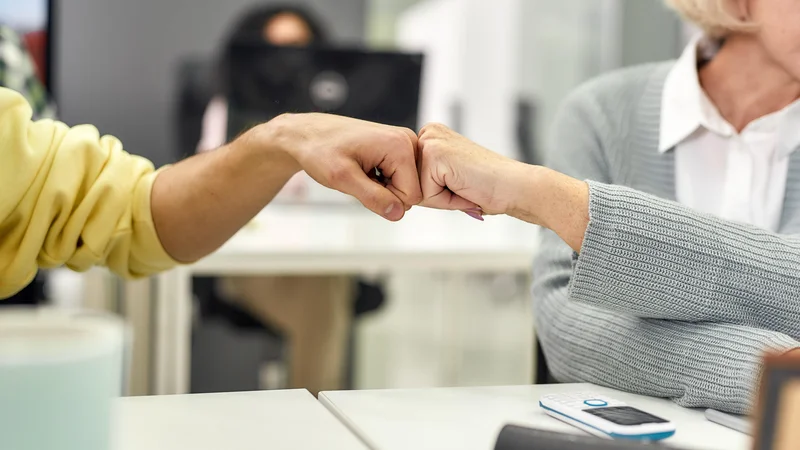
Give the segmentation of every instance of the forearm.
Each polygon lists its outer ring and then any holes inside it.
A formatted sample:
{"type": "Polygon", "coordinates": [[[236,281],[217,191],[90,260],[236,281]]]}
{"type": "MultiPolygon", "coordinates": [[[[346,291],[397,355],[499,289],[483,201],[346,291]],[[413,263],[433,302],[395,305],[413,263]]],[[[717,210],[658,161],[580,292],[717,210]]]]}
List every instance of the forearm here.
{"type": "Polygon", "coordinates": [[[700,213],[684,206],[625,187],[591,183],[591,220],[575,269],[575,276],[571,287],[573,296],[578,300],[644,317],[694,321],[709,321],[739,324],[777,331],[796,337],[800,336],[800,237],[775,234],[752,226],[723,220],[711,215],[700,213]],[[597,276],[613,279],[613,283],[597,284],[597,276]]]}
{"type": "Polygon", "coordinates": [[[281,132],[273,123],[256,127],[232,143],[217,150],[192,157],[162,171],[156,179],[153,187],[151,201],[153,220],[163,247],[174,259],[184,262],[191,262],[201,258],[217,249],[250,220],[273,199],[284,185],[300,168],[284,148],[281,132]]]}
{"type": "Polygon", "coordinates": [[[591,188],[585,183],[547,169],[520,165],[519,172],[508,182],[520,184],[521,188],[511,193],[516,197],[509,214],[551,229],[579,254],[571,287],[574,299],[639,317],[691,321],[713,321],[755,326],[782,332],[792,336],[800,336],[800,241],[797,237],[777,235],[754,227],[722,220],[665,200],[624,187],[595,183],[591,188]]]}
{"type": "Polygon", "coordinates": [[[509,199],[508,215],[552,230],[575,251],[580,251],[589,221],[589,189],[586,183],[547,168],[520,163],[516,163],[506,180],[505,186],[501,187],[501,195],[509,199]]]}

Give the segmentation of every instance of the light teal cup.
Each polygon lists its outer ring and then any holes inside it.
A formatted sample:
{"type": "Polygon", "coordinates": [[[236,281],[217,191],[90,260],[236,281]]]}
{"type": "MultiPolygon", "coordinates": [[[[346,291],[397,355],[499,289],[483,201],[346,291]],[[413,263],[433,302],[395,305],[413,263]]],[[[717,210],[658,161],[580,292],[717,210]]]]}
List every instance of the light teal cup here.
{"type": "Polygon", "coordinates": [[[0,450],[111,450],[113,427],[112,409],[115,399],[122,394],[126,336],[126,329],[122,321],[108,315],[63,312],[47,309],[30,309],[0,312],[0,450]]]}

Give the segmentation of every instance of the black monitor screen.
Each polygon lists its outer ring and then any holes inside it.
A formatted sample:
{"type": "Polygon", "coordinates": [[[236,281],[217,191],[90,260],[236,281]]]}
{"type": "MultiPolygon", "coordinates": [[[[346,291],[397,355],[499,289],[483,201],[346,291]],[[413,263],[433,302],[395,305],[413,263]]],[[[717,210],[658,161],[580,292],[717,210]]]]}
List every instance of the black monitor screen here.
{"type": "Polygon", "coordinates": [[[253,125],[270,119],[282,113],[325,112],[391,125],[416,129],[422,66],[422,55],[391,52],[371,52],[359,50],[275,47],[262,44],[235,44],[230,50],[228,97],[229,105],[229,133],[231,138],[253,125]]]}
{"type": "Polygon", "coordinates": [[[10,27],[19,33],[34,60],[38,74],[44,85],[49,87],[50,56],[50,28],[51,0],[0,0],[0,24],[10,27]]]}

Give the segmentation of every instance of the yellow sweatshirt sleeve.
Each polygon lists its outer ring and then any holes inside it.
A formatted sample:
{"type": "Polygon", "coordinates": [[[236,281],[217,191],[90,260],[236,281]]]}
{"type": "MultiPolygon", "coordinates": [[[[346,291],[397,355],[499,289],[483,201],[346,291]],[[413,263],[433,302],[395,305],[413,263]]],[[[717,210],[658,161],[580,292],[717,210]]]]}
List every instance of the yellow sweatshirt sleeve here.
{"type": "Polygon", "coordinates": [[[156,173],[149,160],[126,153],[117,139],[109,136],[100,137],[97,130],[90,126],[68,127],[62,123],[46,120],[32,122],[30,105],[15,91],[0,88],[0,299],[13,295],[31,281],[39,268],[50,268],[66,264],[72,270],[84,271],[95,265],[105,265],[123,277],[141,277],[165,270],[177,264],[163,249],[153,224],[150,206],[150,193],[156,173]]]}

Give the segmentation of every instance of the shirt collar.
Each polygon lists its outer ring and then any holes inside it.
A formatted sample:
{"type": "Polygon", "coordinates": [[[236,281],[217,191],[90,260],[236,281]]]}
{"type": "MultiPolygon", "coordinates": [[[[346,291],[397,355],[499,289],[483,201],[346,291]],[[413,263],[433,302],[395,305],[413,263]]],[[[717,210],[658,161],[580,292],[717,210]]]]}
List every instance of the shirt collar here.
{"type": "Polygon", "coordinates": [[[698,63],[703,60],[710,59],[717,48],[716,44],[700,35],[694,38],[685,49],[669,73],[666,79],[662,96],[660,134],[658,151],[663,153],[671,149],[684,140],[702,126],[723,134],[731,133],[730,127],[720,115],[713,104],[707,97],[700,85],[698,74],[698,63]]]}
{"type": "MultiPolygon", "coordinates": [[[[664,153],[675,147],[694,133],[697,129],[702,127],[724,136],[731,136],[736,132],[721,115],[700,86],[698,68],[700,62],[710,60],[719,48],[719,44],[699,34],[687,46],[667,76],[662,96],[660,134],[658,152],[664,153]]],[[[780,115],[777,133],[777,150],[780,155],[787,155],[800,148],[800,99],[781,111],[774,113],[780,115]]]]}

